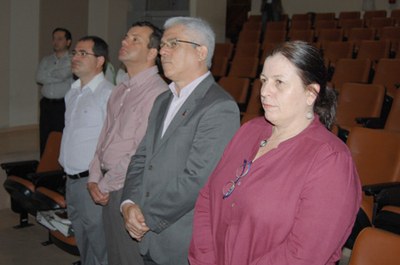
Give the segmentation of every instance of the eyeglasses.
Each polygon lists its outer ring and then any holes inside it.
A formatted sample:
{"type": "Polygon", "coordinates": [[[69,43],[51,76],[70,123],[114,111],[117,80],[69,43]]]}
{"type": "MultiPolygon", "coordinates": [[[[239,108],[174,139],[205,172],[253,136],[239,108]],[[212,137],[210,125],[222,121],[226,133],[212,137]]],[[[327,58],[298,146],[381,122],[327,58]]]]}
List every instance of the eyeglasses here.
{"type": "Polygon", "coordinates": [[[160,43],[160,48],[164,48],[165,47],[171,49],[175,49],[178,45],[178,43],[182,43],[191,44],[195,46],[202,46],[199,44],[194,42],[182,40],[176,39],[173,39],[163,42],[160,43]]]}
{"type": "Polygon", "coordinates": [[[77,51],[73,50],[71,53],[73,57],[76,56],[81,57],[85,57],[89,55],[96,56],[94,57],[99,57],[96,54],[87,52],[85,51],[77,51]]]}
{"type": "MultiPolygon", "coordinates": [[[[243,163],[236,171],[236,176],[235,180],[231,180],[229,181],[224,185],[222,190],[223,198],[224,199],[228,198],[233,192],[235,189],[236,185],[242,177],[246,176],[250,170],[250,169],[252,162],[253,161],[247,161],[246,158],[243,162],[243,163]]],[[[240,185],[240,184],[241,183],[237,184],[240,185]]]]}

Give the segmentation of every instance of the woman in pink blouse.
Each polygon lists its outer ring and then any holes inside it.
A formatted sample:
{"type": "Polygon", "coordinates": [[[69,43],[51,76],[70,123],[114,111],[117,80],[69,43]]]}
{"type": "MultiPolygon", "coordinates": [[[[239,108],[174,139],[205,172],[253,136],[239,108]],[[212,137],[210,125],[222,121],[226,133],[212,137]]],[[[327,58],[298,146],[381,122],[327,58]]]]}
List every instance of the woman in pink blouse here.
{"type": "Polygon", "coordinates": [[[335,119],[336,95],[332,89],[326,87],[326,69],[318,50],[303,42],[288,42],[279,47],[266,59],[260,78],[262,82],[261,99],[265,113],[265,117],[256,118],[242,126],[225,150],[224,154],[205,187],[201,190],[196,205],[189,259],[191,265],[209,264],[228,265],[260,264],[265,265],[333,265],[341,256],[341,249],[351,231],[361,200],[361,188],[356,169],[347,146],[328,130],[335,119]]]}

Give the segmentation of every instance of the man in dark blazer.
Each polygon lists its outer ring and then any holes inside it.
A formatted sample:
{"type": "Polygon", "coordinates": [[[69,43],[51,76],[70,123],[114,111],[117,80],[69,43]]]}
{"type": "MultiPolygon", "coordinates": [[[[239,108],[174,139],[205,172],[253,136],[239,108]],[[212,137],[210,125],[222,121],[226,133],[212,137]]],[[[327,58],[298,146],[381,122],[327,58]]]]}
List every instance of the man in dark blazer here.
{"type": "Polygon", "coordinates": [[[161,42],[161,60],[165,76],[171,80],[170,90],[160,95],[156,100],[150,114],[147,131],[129,165],[122,198],[121,208],[127,230],[132,237],[140,241],[139,245],[145,264],[179,265],[188,264],[187,256],[191,236],[194,205],[199,191],[218,162],[226,145],[239,127],[239,111],[237,105],[232,99],[215,81],[209,71],[215,43],[215,34],[207,23],[199,18],[177,17],[166,20],[165,29],[161,42]]]}

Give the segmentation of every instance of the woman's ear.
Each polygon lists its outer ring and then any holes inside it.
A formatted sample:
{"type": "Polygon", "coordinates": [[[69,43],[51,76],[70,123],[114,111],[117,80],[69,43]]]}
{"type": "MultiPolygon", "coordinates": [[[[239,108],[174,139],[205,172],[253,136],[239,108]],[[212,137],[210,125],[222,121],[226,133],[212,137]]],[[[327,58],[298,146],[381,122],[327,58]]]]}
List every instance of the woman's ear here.
{"type": "Polygon", "coordinates": [[[319,93],[320,89],[320,88],[319,84],[311,84],[306,87],[307,93],[307,104],[311,106],[312,105],[313,105],[319,93]]]}

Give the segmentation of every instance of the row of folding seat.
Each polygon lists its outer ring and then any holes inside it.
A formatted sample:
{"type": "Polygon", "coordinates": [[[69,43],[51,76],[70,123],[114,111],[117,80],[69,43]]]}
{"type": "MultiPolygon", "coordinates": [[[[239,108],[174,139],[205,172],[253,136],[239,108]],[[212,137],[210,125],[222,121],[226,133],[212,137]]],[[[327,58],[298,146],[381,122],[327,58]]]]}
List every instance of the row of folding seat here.
{"type": "MultiPolygon", "coordinates": [[[[1,164],[2,169],[6,171],[7,177],[3,185],[10,195],[11,203],[11,209],[20,215],[20,223],[16,227],[21,228],[32,225],[29,222],[29,215],[36,217],[38,213],[42,211],[61,210],[66,209],[65,192],[65,175],[62,168],[58,162],[62,133],[60,132],[50,132],[46,146],[40,161],[31,160],[6,163],[1,164]]],[[[42,244],[54,243],[62,249],[74,255],[80,255],[73,235],[68,236],[55,229],[48,229],[49,237],[48,241],[42,244]]]]}

